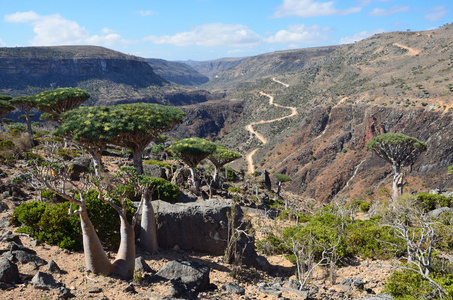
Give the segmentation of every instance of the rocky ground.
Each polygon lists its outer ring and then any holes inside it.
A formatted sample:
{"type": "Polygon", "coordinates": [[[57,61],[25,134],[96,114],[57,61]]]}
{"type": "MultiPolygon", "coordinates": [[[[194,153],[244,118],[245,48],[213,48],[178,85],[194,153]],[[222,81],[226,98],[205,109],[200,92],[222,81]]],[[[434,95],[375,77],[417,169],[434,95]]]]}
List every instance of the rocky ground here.
{"type": "MultiPolygon", "coordinates": [[[[227,264],[221,256],[213,256],[203,253],[187,252],[179,250],[163,250],[153,256],[138,250],[137,256],[141,256],[151,270],[137,272],[133,281],[123,281],[115,278],[88,274],[85,269],[83,253],[64,250],[56,246],[38,244],[29,236],[17,236],[13,239],[11,233],[16,229],[9,225],[8,219],[11,210],[1,212],[1,231],[2,239],[0,246],[4,259],[13,247],[11,245],[19,241],[26,248],[35,251],[35,257],[23,260],[23,263],[16,261],[20,275],[20,283],[6,287],[2,294],[2,299],[56,299],[64,297],[64,292],[78,299],[172,299],[174,286],[171,280],[154,280],[153,275],[167,263],[179,259],[199,262],[210,267],[209,276],[210,283],[205,290],[198,294],[198,299],[359,299],[377,294],[382,290],[385,279],[392,271],[384,266],[390,262],[366,260],[355,260],[350,265],[337,270],[336,284],[331,284],[323,270],[318,270],[302,292],[298,290],[294,266],[282,256],[266,256],[272,267],[271,274],[255,269],[235,267],[227,264]],[[33,277],[39,272],[49,273],[56,282],[56,286],[40,287],[33,283],[33,277]],[[56,271],[48,266],[51,261],[55,262],[61,271],[56,271]],[[65,291],[57,287],[66,287],[65,291]]],[[[16,205],[10,200],[3,201],[12,209],[16,205]]],[[[113,261],[115,252],[107,252],[113,261]]]]}
{"type": "MultiPolygon", "coordinates": [[[[9,222],[10,213],[22,202],[34,197],[28,190],[25,197],[13,189],[3,188],[0,197],[1,202],[0,223],[0,278],[7,272],[4,264],[7,258],[17,266],[19,276],[12,285],[10,281],[0,282],[2,299],[55,299],[72,297],[76,299],[178,299],[178,297],[188,299],[364,299],[383,299],[373,297],[382,291],[385,280],[391,273],[390,262],[374,260],[364,260],[358,259],[348,262],[347,266],[338,268],[334,284],[327,277],[326,270],[318,268],[302,290],[298,290],[299,286],[295,273],[295,266],[281,255],[265,256],[271,266],[267,272],[257,269],[244,266],[234,266],[226,263],[223,256],[215,256],[200,252],[183,251],[176,247],[170,250],[160,250],[158,254],[151,255],[137,248],[136,273],[133,280],[125,281],[115,278],[86,273],[83,252],[72,252],[52,245],[40,244],[30,237],[14,233],[16,229],[9,222]],[[200,263],[209,278],[199,293],[186,292],[184,288],[195,288],[189,283],[183,286],[176,284],[177,279],[167,279],[159,275],[165,265],[176,260],[200,263]]],[[[253,224],[257,240],[266,229],[288,226],[290,221],[278,220],[267,217],[258,209],[244,209],[244,213],[253,224]]],[[[7,176],[1,179],[0,185],[9,186],[17,168],[5,169],[7,176]]],[[[109,257],[114,260],[115,251],[108,251],[109,257]]]]}

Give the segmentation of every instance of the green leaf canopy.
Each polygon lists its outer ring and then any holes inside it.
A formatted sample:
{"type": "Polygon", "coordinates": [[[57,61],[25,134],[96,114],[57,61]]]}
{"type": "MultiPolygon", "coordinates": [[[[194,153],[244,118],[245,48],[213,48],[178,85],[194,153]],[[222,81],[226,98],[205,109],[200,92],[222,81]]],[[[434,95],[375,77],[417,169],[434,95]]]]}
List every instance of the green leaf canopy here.
{"type": "Polygon", "coordinates": [[[111,140],[112,144],[128,148],[133,151],[143,151],[148,144],[162,133],[170,130],[176,125],[181,123],[184,115],[183,111],[179,108],[175,107],[156,104],[140,103],[128,104],[118,105],[110,107],[111,114],[115,115],[117,121],[112,128],[115,133],[111,140]]]}
{"type": "Polygon", "coordinates": [[[40,110],[53,115],[58,118],[62,113],[73,109],[78,107],[90,98],[90,94],[86,91],[79,88],[59,88],[54,90],[45,91],[35,96],[36,106],[40,110]]]}
{"type": "Polygon", "coordinates": [[[208,156],[208,159],[218,168],[220,168],[226,164],[242,157],[242,155],[236,152],[229,150],[222,145],[216,144],[216,149],[213,153],[208,156]]]}
{"type": "Polygon", "coordinates": [[[418,140],[418,139],[399,133],[386,133],[375,137],[365,145],[367,150],[372,150],[380,157],[389,162],[397,168],[402,168],[400,167],[411,165],[421,153],[427,150],[427,144],[418,140]]]}
{"type": "Polygon", "coordinates": [[[177,141],[170,146],[169,150],[183,160],[189,167],[194,168],[204,159],[206,158],[216,150],[217,146],[214,142],[211,142],[201,138],[188,138],[181,140],[177,141]]]}

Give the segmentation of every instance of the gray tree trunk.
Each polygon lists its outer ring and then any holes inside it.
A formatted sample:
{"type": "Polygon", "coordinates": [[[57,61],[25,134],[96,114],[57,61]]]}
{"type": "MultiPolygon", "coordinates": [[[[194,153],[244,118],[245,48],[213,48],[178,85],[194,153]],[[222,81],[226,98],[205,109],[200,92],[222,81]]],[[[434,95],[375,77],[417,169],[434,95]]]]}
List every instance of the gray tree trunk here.
{"type": "Polygon", "coordinates": [[[83,242],[84,252],[86,264],[87,269],[91,271],[96,274],[110,275],[112,271],[112,265],[109,260],[104,250],[92,223],[89,218],[85,207],[81,207],[79,214],[80,215],[81,225],[83,237],[83,242]]]}
{"type": "Polygon", "coordinates": [[[34,145],[34,137],[32,129],[31,124],[30,114],[29,111],[25,111],[26,115],[27,131],[29,135],[30,145],[32,148],[34,145]]]}
{"type": "Polygon", "coordinates": [[[143,172],[142,157],[142,151],[139,151],[133,150],[133,163],[135,168],[137,172],[137,174],[141,175],[145,172],[143,172]]]}
{"type": "Polygon", "coordinates": [[[113,274],[117,276],[122,279],[127,280],[133,278],[133,276],[135,265],[135,234],[134,229],[127,221],[124,216],[120,216],[121,221],[120,230],[120,234],[121,238],[120,245],[118,251],[117,256],[113,264],[113,274]]]}
{"type": "Polygon", "coordinates": [[[142,248],[150,253],[155,253],[158,247],[157,234],[156,224],[154,212],[153,207],[151,203],[151,198],[148,193],[144,193],[143,196],[144,197],[143,201],[141,217],[140,238],[140,245],[142,248]]]}

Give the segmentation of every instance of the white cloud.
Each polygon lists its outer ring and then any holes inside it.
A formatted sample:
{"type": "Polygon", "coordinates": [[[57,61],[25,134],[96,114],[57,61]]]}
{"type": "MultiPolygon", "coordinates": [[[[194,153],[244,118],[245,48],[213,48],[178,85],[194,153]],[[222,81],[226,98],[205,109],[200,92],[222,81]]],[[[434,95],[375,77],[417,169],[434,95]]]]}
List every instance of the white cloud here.
{"type": "Polygon", "coordinates": [[[375,29],[377,30],[367,31],[363,31],[356,34],[352,36],[346,37],[340,39],[339,44],[348,44],[356,42],[362,40],[371,36],[375,34],[382,33],[386,31],[383,29],[375,29]]]}
{"type": "Polygon", "coordinates": [[[3,19],[7,22],[14,23],[21,23],[35,21],[41,17],[36,13],[32,11],[27,11],[29,12],[18,12],[10,15],[6,15],[3,19]]]}
{"type": "Polygon", "coordinates": [[[405,12],[409,10],[409,6],[395,6],[387,10],[386,9],[376,8],[368,15],[375,16],[387,16],[398,13],[405,12]]]}
{"type": "Polygon", "coordinates": [[[141,10],[136,12],[138,15],[139,13],[139,15],[144,17],[148,16],[157,15],[158,13],[153,11],[147,10],[141,10]]]}
{"type": "Polygon", "coordinates": [[[0,38],[0,47],[6,47],[6,45],[0,38]]]}
{"type": "Polygon", "coordinates": [[[30,23],[35,34],[34,38],[30,41],[30,45],[35,46],[69,45],[91,44],[96,45],[111,46],[119,44],[126,44],[129,42],[122,39],[120,35],[112,33],[112,29],[104,28],[102,30],[102,35],[90,35],[89,31],[74,21],[68,20],[57,14],[53,15],[41,16],[32,11],[27,12],[20,12],[10,15],[5,16],[4,20],[7,22],[22,23],[30,23]]]}
{"type": "Polygon", "coordinates": [[[231,46],[236,47],[247,46],[251,46],[259,44],[262,42],[262,38],[246,26],[238,24],[230,24],[215,23],[211,24],[206,24],[193,27],[191,31],[178,33],[174,35],[156,36],[151,35],[143,39],[158,44],[171,44],[177,46],[187,46],[191,45],[204,46],[231,46]]]}
{"type": "Polygon", "coordinates": [[[327,40],[328,38],[328,33],[330,32],[330,28],[326,27],[322,28],[318,25],[309,26],[305,26],[303,23],[299,25],[292,25],[288,26],[288,30],[280,30],[274,35],[265,40],[269,43],[302,43],[304,44],[315,43],[327,40]]]}
{"type": "Polygon", "coordinates": [[[107,34],[114,33],[115,31],[115,30],[105,27],[101,30],[102,35],[103,34],[107,34]]]}
{"type": "Polygon", "coordinates": [[[362,11],[360,7],[354,7],[347,9],[335,9],[333,1],[325,2],[317,2],[313,0],[283,0],[283,4],[279,6],[273,16],[274,18],[278,18],[288,16],[313,17],[319,16],[340,15],[345,15],[362,11]]]}
{"type": "Polygon", "coordinates": [[[447,14],[447,10],[446,6],[439,6],[432,9],[431,8],[431,12],[424,16],[424,19],[429,21],[432,22],[439,22],[444,18],[445,18],[447,14]]]}

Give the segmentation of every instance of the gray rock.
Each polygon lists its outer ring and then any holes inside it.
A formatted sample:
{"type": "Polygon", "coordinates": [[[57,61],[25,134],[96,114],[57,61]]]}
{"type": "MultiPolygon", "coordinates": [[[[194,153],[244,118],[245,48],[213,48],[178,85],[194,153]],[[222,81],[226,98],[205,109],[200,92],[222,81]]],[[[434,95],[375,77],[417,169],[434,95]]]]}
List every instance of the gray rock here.
{"type": "MultiPolygon", "coordinates": [[[[158,220],[160,225],[157,231],[159,247],[166,249],[172,249],[177,244],[181,250],[192,251],[199,251],[215,255],[224,255],[227,246],[228,234],[228,225],[229,221],[227,215],[230,211],[233,204],[232,200],[218,199],[200,201],[188,203],[178,203],[172,204],[162,201],[152,201],[154,210],[158,215],[158,220]]],[[[265,259],[260,259],[258,264],[253,237],[248,238],[243,234],[238,244],[238,253],[243,253],[242,258],[242,263],[255,266],[260,265],[267,265],[265,259]]],[[[240,207],[236,207],[235,218],[235,224],[242,229],[246,228],[246,223],[242,221],[243,214],[240,207]]]]}
{"type": "Polygon", "coordinates": [[[169,280],[172,280],[174,286],[177,286],[179,291],[179,287],[184,287],[184,291],[179,294],[187,293],[192,295],[198,292],[206,289],[209,284],[209,274],[210,270],[209,266],[197,262],[191,261],[183,261],[179,260],[177,261],[172,261],[161,268],[154,276],[162,278],[169,280]]]}
{"type": "Polygon", "coordinates": [[[14,251],[11,251],[4,254],[4,258],[5,257],[9,259],[13,262],[20,262],[21,264],[32,263],[39,267],[47,264],[47,262],[43,259],[35,255],[22,250],[18,250],[14,251]]]}
{"type": "Polygon", "coordinates": [[[451,255],[449,259],[449,262],[452,263],[453,263],[453,255],[451,255]]]}
{"type": "Polygon", "coordinates": [[[136,292],[134,285],[131,283],[127,285],[123,290],[123,292],[133,293],[137,293],[136,292]]]}
{"type": "Polygon", "coordinates": [[[47,265],[47,271],[51,273],[56,273],[60,274],[61,273],[61,269],[59,267],[56,263],[55,261],[51,260],[47,265]]]}
{"type": "Polygon", "coordinates": [[[88,293],[92,294],[95,293],[101,293],[102,291],[102,289],[100,287],[92,286],[88,288],[88,293]]]}
{"type": "Polygon", "coordinates": [[[354,287],[358,289],[362,289],[364,288],[364,284],[363,280],[359,277],[354,278],[348,277],[347,279],[343,280],[341,284],[345,289],[346,290],[348,290],[348,287],[354,287]]]}
{"type": "Polygon", "coordinates": [[[19,273],[17,265],[6,258],[1,258],[0,261],[0,282],[7,283],[14,283],[19,281],[19,273]]]}
{"type": "Polygon", "coordinates": [[[142,257],[137,257],[135,260],[135,270],[139,271],[148,272],[148,273],[153,272],[152,270],[142,257]]]}
{"type": "Polygon", "coordinates": [[[149,176],[154,177],[167,179],[166,172],[165,168],[162,167],[158,165],[147,164],[143,164],[143,169],[145,173],[149,173],[149,176]]]}
{"type": "Polygon", "coordinates": [[[58,285],[52,275],[44,272],[37,272],[37,274],[32,278],[31,283],[36,287],[34,288],[47,289],[51,289],[58,288],[58,285]]]}
{"type": "Polygon", "coordinates": [[[443,213],[448,212],[453,214],[453,209],[448,207],[442,207],[433,210],[429,212],[429,215],[433,217],[433,218],[437,218],[441,216],[443,213]]]}
{"type": "Polygon", "coordinates": [[[245,293],[245,289],[236,283],[230,282],[225,284],[221,287],[221,289],[234,294],[244,295],[245,293]]]}

